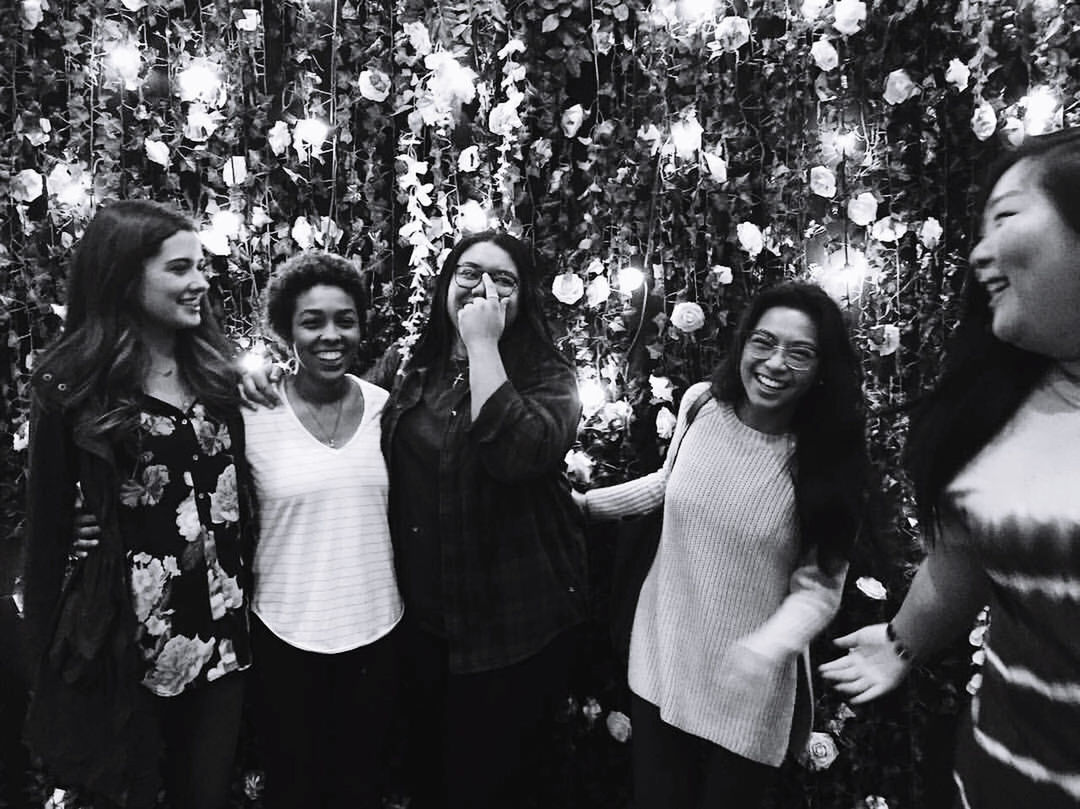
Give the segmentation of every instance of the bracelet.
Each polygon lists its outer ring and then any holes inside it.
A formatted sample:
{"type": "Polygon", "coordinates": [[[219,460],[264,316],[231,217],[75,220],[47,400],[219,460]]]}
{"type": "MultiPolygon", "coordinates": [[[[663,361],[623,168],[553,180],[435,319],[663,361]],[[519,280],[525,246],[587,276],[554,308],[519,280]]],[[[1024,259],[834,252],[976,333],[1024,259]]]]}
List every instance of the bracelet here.
{"type": "Polygon", "coordinates": [[[886,624],[886,637],[893,645],[895,653],[900,660],[908,661],[912,660],[914,656],[910,649],[908,648],[899,640],[892,622],[886,624]]]}

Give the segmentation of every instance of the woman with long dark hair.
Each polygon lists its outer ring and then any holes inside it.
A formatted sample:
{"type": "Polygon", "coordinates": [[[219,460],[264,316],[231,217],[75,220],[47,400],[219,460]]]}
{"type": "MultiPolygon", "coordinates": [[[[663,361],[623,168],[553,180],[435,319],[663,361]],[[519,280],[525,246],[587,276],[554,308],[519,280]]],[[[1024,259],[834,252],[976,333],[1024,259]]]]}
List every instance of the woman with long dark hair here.
{"type": "Polygon", "coordinates": [[[244,671],[250,664],[242,541],[247,478],[235,372],[230,348],[210,311],[201,244],[192,223],[173,209],[147,201],[122,201],[103,207],[88,225],[73,258],[68,281],[68,312],[63,335],[35,367],[27,505],[25,608],[30,667],[36,670],[26,729],[28,743],[62,785],[82,787],[125,807],[153,807],[157,798],[161,755],[166,788],[173,806],[219,809],[225,803],[240,721],[244,671]],[[101,529],[95,553],[69,561],[78,497],[101,529]]]}
{"type": "Polygon", "coordinates": [[[865,627],[836,641],[849,654],[822,666],[822,673],[856,704],[870,700],[898,686],[912,666],[967,630],[983,605],[990,605],[990,629],[984,637],[983,677],[957,748],[955,776],[962,807],[1076,807],[1080,802],[1080,496],[1080,165],[1080,129],[1028,138],[991,170],[979,239],[971,252],[966,305],[939,384],[914,417],[906,458],[930,550],[893,622],[865,627]]]}
{"type": "Polygon", "coordinates": [[[447,256],[436,281],[429,320],[406,363],[392,352],[369,378],[393,389],[382,418],[384,452],[390,475],[390,520],[399,583],[405,603],[405,701],[413,717],[411,736],[416,809],[476,809],[517,805],[536,764],[536,737],[552,701],[567,694],[572,628],[585,619],[586,577],[583,535],[563,470],[563,458],[575,439],[580,412],[575,373],[555,347],[544,320],[539,275],[528,246],[510,235],[490,232],[462,238],[447,256]]]}
{"type": "Polygon", "coordinates": [[[634,800],[637,809],[665,809],[669,807],[760,806],[786,754],[802,751],[809,731],[812,705],[806,661],[808,644],[829,623],[838,608],[850,554],[865,509],[868,468],[858,362],[838,307],[819,287],[791,281],[762,291],[751,301],[736,330],[728,359],[718,366],[711,381],[692,385],[683,397],[667,463],[657,472],[622,484],[589,491],[579,500],[591,520],[613,519],[664,508],[659,548],[639,595],[630,641],[629,682],[632,693],[634,800]]]}

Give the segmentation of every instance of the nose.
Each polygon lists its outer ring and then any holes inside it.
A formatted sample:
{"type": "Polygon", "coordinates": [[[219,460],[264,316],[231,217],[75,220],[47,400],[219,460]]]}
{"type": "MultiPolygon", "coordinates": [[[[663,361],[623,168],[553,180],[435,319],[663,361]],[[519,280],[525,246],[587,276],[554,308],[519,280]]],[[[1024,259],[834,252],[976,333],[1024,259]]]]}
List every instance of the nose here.
{"type": "Polygon", "coordinates": [[[201,292],[205,291],[210,287],[205,272],[198,268],[192,270],[192,276],[189,284],[195,289],[201,292]]]}
{"type": "Polygon", "coordinates": [[[771,369],[778,370],[786,369],[785,349],[778,345],[773,350],[767,358],[762,362],[765,366],[771,369]]]}
{"type": "Polygon", "coordinates": [[[969,264],[975,271],[977,276],[980,276],[980,272],[985,270],[989,267],[991,260],[991,254],[986,238],[980,238],[975,244],[969,255],[969,264]]]}

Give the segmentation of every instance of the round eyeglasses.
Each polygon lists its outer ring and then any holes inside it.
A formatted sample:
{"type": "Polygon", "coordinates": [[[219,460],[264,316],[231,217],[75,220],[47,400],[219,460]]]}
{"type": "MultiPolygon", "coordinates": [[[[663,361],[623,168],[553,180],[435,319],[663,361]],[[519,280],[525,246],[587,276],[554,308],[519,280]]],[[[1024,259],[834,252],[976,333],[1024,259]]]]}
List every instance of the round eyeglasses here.
{"type": "Polygon", "coordinates": [[[803,372],[810,370],[818,360],[818,354],[816,350],[808,346],[788,346],[781,344],[770,335],[763,333],[753,333],[746,342],[745,349],[752,359],[760,361],[770,359],[778,349],[786,366],[792,371],[803,372]]]}
{"type": "Polygon", "coordinates": [[[455,270],[454,277],[455,281],[461,289],[471,290],[481,283],[483,275],[487,273],[491,278],[496,290],[500,297],[507,297],[516,290],[519,284],[518,278],[511,273],[498,271],[491,272],[475,266],[460,266],[455,270]]]}

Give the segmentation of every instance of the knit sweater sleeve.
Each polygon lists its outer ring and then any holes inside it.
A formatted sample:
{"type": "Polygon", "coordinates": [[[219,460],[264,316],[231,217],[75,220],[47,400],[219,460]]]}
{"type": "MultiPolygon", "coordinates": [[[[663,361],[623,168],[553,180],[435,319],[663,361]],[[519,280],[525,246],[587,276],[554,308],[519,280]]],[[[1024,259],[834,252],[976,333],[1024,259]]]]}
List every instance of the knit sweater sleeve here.
{"type": "Polygon", "coordinates": [[[757,629],[743,639],[740,643],[769,658],[777,661],[802,652],[809,644],[834,618],[839,608],[847,571],[846,563],[838,572],[830,574],[821,569],[817,562],[816,550],[811,550],[791,574],[788,594],[769,618],[757,629]]]}
{"type": "Polygon", "coordinates": [[[654,472],[621,484],[590,490],[585,496],[587,518],[593,521],[607,521],[649,513],[663,504],[670,467],[688,426],[687,417],[691,405],[698,400],[709,386],[709,382],[699,382],[687,389],[681,400],[676,425],[668,454],[662,467],[654,472]]]}

